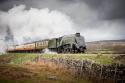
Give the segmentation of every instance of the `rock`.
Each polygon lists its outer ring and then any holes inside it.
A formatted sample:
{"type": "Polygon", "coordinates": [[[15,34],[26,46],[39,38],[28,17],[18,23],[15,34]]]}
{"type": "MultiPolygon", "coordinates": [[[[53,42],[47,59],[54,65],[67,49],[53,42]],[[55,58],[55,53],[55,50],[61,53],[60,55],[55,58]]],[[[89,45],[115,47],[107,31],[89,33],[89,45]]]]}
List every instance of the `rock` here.
{"type": "Polygon", "coordinates": [[[48,79],[53,80],[57,80],[57,76],[53,75],[52,76],[48,76],[48,79]]]}

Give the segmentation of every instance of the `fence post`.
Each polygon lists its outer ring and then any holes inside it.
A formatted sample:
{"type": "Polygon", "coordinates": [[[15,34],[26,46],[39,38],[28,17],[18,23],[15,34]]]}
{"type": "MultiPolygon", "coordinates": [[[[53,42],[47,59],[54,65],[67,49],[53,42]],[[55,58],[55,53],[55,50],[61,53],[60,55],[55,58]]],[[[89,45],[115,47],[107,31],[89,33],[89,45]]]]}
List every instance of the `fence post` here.
{"type": "Polygon", "coordinates": [[[82,78],[83,70],[83,60],[81,61],[82,65],[81,63],[81,69],[80,74],[82,75],[80,75],[82,78]]]}
{"type": "Polygon", "coordinates": [[[91,62],[90,68],[90,72],[89,75],[90,73],[90,78],[93,77],[92,66],[93,62],[91,62]]]}
{"type": "Polygon", "coordinates": [[[115,66],[115,71],[114,75],[115,83],[117,81],[116,77],[117,69],[117,63],[115,66]]]}
{"type": "Polygon", "coordinates": [[[101,68],[100,77],[102,80],[102,74],[103,70],[102,72],[103,66],[101,63],[101,68]]]}

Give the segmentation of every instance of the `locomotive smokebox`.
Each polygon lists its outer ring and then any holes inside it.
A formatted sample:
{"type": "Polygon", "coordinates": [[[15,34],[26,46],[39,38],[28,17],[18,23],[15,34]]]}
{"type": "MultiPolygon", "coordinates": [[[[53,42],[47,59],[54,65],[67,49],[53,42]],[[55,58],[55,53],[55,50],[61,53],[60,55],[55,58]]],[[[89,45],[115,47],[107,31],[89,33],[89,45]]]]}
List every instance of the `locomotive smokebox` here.
{"type": "Polygon", "coordinates": [[[80,33],[76,33],[76,35],[75,33],[76,37],[80,37],[80,33]]]}

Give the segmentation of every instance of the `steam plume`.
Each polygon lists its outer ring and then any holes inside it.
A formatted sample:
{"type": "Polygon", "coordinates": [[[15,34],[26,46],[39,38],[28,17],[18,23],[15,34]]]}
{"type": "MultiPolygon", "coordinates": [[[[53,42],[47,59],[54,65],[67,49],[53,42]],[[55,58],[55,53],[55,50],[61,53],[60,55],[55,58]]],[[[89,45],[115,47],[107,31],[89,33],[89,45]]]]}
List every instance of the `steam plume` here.
{"type": "MultiPolygon", "coordinates": [[[[69,34],[73,32],[72,26],[73,28],[73,23],[71,19],[69,18],[71,17],[69,17],[63,13],[55,10],[51,11],[47,8],[41,9],[32,8],[28,10],[25,9],[25,5],[18,5],[20,6],[15,6],[15,7],[11,9],[7,12],[6,13],[4,12],[1,17],[4,24],[6,24],[3,26],[7,26],[7,25],[12,29],[14,36],[15,40],[18,44],[26,42],[31,42],[35,40],[38,40],[48,38],[57,37],[65,34],[69,34]]],[[[10,35],[6,37],[7,40],[11,37],[13,36],[11,35],[10,35]]]]}

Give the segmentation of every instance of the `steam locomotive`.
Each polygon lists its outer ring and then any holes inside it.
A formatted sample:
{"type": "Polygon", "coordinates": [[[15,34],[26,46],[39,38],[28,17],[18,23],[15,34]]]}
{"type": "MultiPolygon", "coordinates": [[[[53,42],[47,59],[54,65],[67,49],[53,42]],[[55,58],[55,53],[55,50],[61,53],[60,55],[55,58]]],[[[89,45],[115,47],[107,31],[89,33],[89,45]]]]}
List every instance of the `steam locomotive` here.
{"type": "Polygon", "coordinates": [[[76,34],[67,35],[57,38],[47,39],[39,41],[31,42],[33,43],[28,43],[20,45],[12,46],[14,47],[9,47],[7,50],[7,52],[12,53],[23,53],[30,52],[28,53],[32,52],[30,53],[34,52],[32,53],[37,52],[44,52],[45,49],[50,49],[48,50],[54,51],[58,53],[77,53],[81,52],[79,53],[84,53],[86,49],[85,41],[83,36],[80,35],[80,33],[76,33],[76,34]]]}

